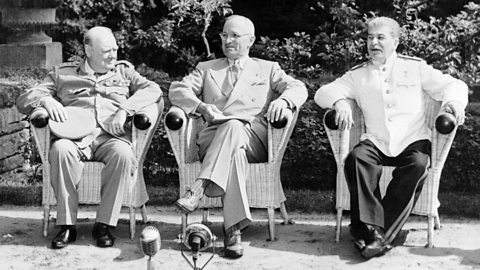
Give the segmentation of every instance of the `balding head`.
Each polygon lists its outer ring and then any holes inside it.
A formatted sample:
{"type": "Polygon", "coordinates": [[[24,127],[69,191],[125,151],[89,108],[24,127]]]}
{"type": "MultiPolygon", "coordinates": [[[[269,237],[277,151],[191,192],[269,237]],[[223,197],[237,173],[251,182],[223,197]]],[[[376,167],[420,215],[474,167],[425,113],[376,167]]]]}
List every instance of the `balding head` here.
{"type": "Polygon", "coordinates": [[[88,63],[96,72],[103,73],[115,68],[118,47],[113,33],[108,27],[97,26],[92,28],[87,31],[84,37],[84,45],[88,63]]]}
{"type": "Polygon", "coordinates": [[[255,31],[254,26],[251,20],[243,16],[237,15],[232,15],[226,19],[223,29],[223,31],[220,35],[222,39],[222,49],[226,57],[230,59],[238,59],[249,55],[249,51],[255,40],[255,31]]]}
{"type": "Polygon", "coordinates": [[[112,30],[109,28],[101,26],[95,26],[87,31],[84,36],[84,45],[92,45],[92,42],[95,42],[95,38],[96,39],[103,36],[109,36],[114,37],[112,30]]]}
{"type": "Polygon", "coordinates": [[[225,22],[225,26],[228,23],[234,23],[240,25],[244,30],[246,35],[248,32],[248,34],[255,35],[255,28],[253,23],[249,18],[239,15],[232,15],[228,17],[225,22]]]}

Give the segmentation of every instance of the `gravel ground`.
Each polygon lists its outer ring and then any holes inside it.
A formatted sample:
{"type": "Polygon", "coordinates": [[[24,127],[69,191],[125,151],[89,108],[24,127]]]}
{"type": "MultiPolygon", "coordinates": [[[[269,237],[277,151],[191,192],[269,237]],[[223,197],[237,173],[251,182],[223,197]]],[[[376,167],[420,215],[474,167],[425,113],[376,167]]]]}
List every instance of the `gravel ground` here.
{"type": "MultiPolygon", "coordinates": [[[[334,215],[311,215],[296,213],[290,213],[297,223],[288,226],[280,225],[280,218],[277,222],[276,231],[277,241],[267,242],[266,211],[253,211],[254,221],[243,233],[242,240],[246,253],[241,259],[233,260],[222,257],[223,237],[221,228],[222,222],[221,213],[213,210],[209,227],[219,238],[216,242],[216,254],[204,269],[358,269],[480,269],[480,220],[443,218],[441,230],[435,232],[435,248],[425,248],[426,240],[426,218],[420,217],[411,218],[405,227],[409,232],[405,245],[395,248],[384,256],[367,260],[362,258],[351,242],[346,221],[342,231],[342,240],[338,243],[334,243],[334,215]]],[[[41,231],[42,211],[40,207],[24,207],[0,206],[0,269],[142,269],[146,269],[148,257],[144,256],[139,246],[139,236],[146,225],[138,223],[134,240],[129,240],[127,214],[122,212],[122,219],[113,233],[116,237],[115,246],[107,249],[97,248],[91,237],[91,228],[94,221],[95,208],[85,207],[80,209],[77,241],[66,248],[59,250],[50,249],[50,239],[57,231],[51,224],[49,237],[43,238],[41,231]]],[[[172,208],[149,206],[149,225],[156,226],[160,232],[162,238],[160,251],[152,258],[154,269],[193,269],[181,255],[181,244],[176,240],[179,232],[180,215],[172,208]]],[[[211,257],[212,248],[201,253],[198,263],[200,267],[211,257]]],[[[202,214],[198,211],[190,217],[189,222],[199,222],[202,214]]],[[[187,258],[191,260],[191,255],[187,253],[187,258]]]]}

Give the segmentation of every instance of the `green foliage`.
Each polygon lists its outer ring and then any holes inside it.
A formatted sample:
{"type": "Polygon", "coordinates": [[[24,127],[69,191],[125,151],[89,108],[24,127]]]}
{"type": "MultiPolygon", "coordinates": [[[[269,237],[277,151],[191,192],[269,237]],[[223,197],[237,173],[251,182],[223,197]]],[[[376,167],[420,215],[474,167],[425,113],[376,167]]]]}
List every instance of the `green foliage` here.
{"type": "Polygon", "coordinates": [[[409,21],[403,28],[404,32],[401,52],[408,55],[412,55],[424,58],[427,62],[444,71],[456,77],[460,78],[470,85],[476,84],[480,84],[480,5],[471,2],[458,14],[454,16],[450,16],[445,19],[439,19],[431,17],[428,22],[418,18],[409,21]]]}
{"type": "Polygon", "coordinates": [[[285,38],[283,44],[277,39],[271,39],[268,37],[261,37],[260,42],[252,47],[251,55],[257,55],[261,58],[268,59],[278,62],[285,71],[290,74],[301,75],[309,77],[312,70],[308,65],[311,57],[312,42],[310,37],[311,36],[305,33],[300,33],[296,32],[292,38],[285,38]]]}
{"type": "Polygon", "coordinates": [[[1,99],[3,103],[1,106],[6,107],[13,107],[17,98],[21,93],[25,89],[37,84],[46,76],[47,72],[46,70],[38,68],[2,68],[0,71],[0,78],[8,78],[9,81],[15,82],[15,84],[10,85],[3,88],[3,90],[0,94],[2,97],[1,99]]]}
{"type": "MultiPolygon", "coordinates": [[[[452,3],[442,0],[393,0],[325,0],[274,1],[190,0],[151,0],[147,1],[89,0],[64,0],[58,11],[59,25],[49,31],[53,38],[63,43],[64,59],[76,60],[83,57],[82,35],[87,29],[95,25],[102,25],[112,28],[119,43],[119,58],[133,62],[141,74],[160,84],[165,93],[173,79],[182,76],[193,68],[199,61],[213,57],[220,50],[218,34],[221,30],[222,19],[234,9],[236,14],[244,14],[252,18],[260,35],[251,51],[251,55],[279,62],[283,69],[306,83],[309,93],[309,101],[301,108],[298,121],[285,155],[282,167],[282,181],[286,187],[294,189],[334,189],[336,168],[322,123],[324,111],[313,103],[313,95],[320,86],[329,82],[356,64],[367,59],[365,36],[365,21],[373,16],[392,16],[403,25],[400,53],[421,57],[434,66],[465,81],[474,89],[479,89],[480,45],[480,12],[478,0],[461,7],[467,2],[463,0],[452,3]],[[442,11],[443,17],[430,16],[439,13],[437,8],[441,4],[452,9],[442,11]],[[242,11],[240,7],[251,7],[242,11]]],[[[475,181],[480,175],[478,150],[480,146],[479,119],[471,110],[472,116],[459,131],[444,169],[441,188],[445,190],[480,192],[480,185],[475,181]]],[[[177,166],[162,123],[156,132],[145,162],[145,177],[149,185],[171,186],[177,184],[178,175],[177,166]]],[[[3,68],[0,75],[22,82],[24,88],[35,83],[44,76],[46,72],[28,71],[26,76],[3,68]]],[[[0,40],[6,38],[0,34],[0,40]]],[[[169,105],[166,98],[166,110],[169,105]]]]}
{"type": "Polygon", "coordinates": [[[480,179],[480,151],[477,149],[480,149],[480,114],[475,115],[475,112],[471,112],[467,116],[465,124],[459,128],[443,170],[440,187],[442,191],[478,192],[480,191],[480,182],[477,180],[480,179]]]}
{"type": "Polygon", "coordinates": [[[174,76],[184,74],[196,65],[197,60],[211,54],[206,34],[214,18],[221,17],[231,13],[229,4],[231,0],[173,0],[127,1],[105,0],[101,1],[89,0],[65,0],[57,12],[60,21],[59,25],[50,31],[53,37],[64,44],[64,59],[75,60],[83,57],[83,51],[82,38],[85,31],[93,26],[100,25],[109,27],[114,31],[119,47],[119,57],[130,61],[136,64],[144,63],[148,66],[163,70],[174,76]]]}

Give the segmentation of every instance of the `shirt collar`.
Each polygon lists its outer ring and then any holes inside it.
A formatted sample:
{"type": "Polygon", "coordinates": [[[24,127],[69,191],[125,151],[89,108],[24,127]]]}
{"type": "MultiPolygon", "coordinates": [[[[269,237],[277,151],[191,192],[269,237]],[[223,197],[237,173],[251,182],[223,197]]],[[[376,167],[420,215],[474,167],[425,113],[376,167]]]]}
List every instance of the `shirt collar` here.
{"type": "Polygon", "coordinates": [[[384,64],[379,63],[372,60],[372,62],[373,66],[377,69],[391,70],[392,69],[394,64],[397,57],[397,53],[394,51],[386,60],[384,64]]]}
{"type": "Polygon", "coordinates": [[[95,73],[95,72],[91,67],[88,62],[88,58],[87,60],[86,58],[84,68],[85,68],[85,72],[89,75],[94,75],[95,73]]]}
{"type": "Polygon", "coordinates": [[[243,69],[247,60],[249,59],[249,56],[245,56],[241,57],[237,59],[228,59],[229,66],[232,66],[236,60],[237,61],[239,62],[237,63],[240,69],[243,69]]]}
{"type": "MultiPolygon", "coordinates": [[[[85,71],[87,74],[88,75],[96,75],[96,71],[89,65],[87,57],[84,62],[85,63],[84,65],[85,71]]],[[[102,80],[108,76],[112,70],[110,70],[105,73],[101,73],[101,75],[97,76],[97,80],[102,80]]]]}

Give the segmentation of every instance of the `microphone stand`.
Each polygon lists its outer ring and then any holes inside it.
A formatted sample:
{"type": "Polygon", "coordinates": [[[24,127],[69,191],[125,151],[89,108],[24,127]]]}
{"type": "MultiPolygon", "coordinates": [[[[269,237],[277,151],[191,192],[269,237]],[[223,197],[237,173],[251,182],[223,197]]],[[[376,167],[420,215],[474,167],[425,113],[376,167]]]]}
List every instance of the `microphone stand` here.
{"type": "Polygon", "coordinates": [[[215,252],[215,244],[213,244],[212,247],[212,254],[208,260],[206,261],[202,267],[197,267],[196,262],[197,264],[198,254],[200,252],[196,251],[192,251],[192,257],[193,265],[184,253],[185,250],[182,245],[181,249],[181,253],[182,255],[192,268],[194,270],[203,270],[208,263],[213,259],[215,252]]]}
{"type": "Polygon", "coordinates": [[[154,267],[154,263],[153,265],[152,258],[154,256],[149,256],[149,258],[147,262],[147,270],[155,270],[154,267]]]}

